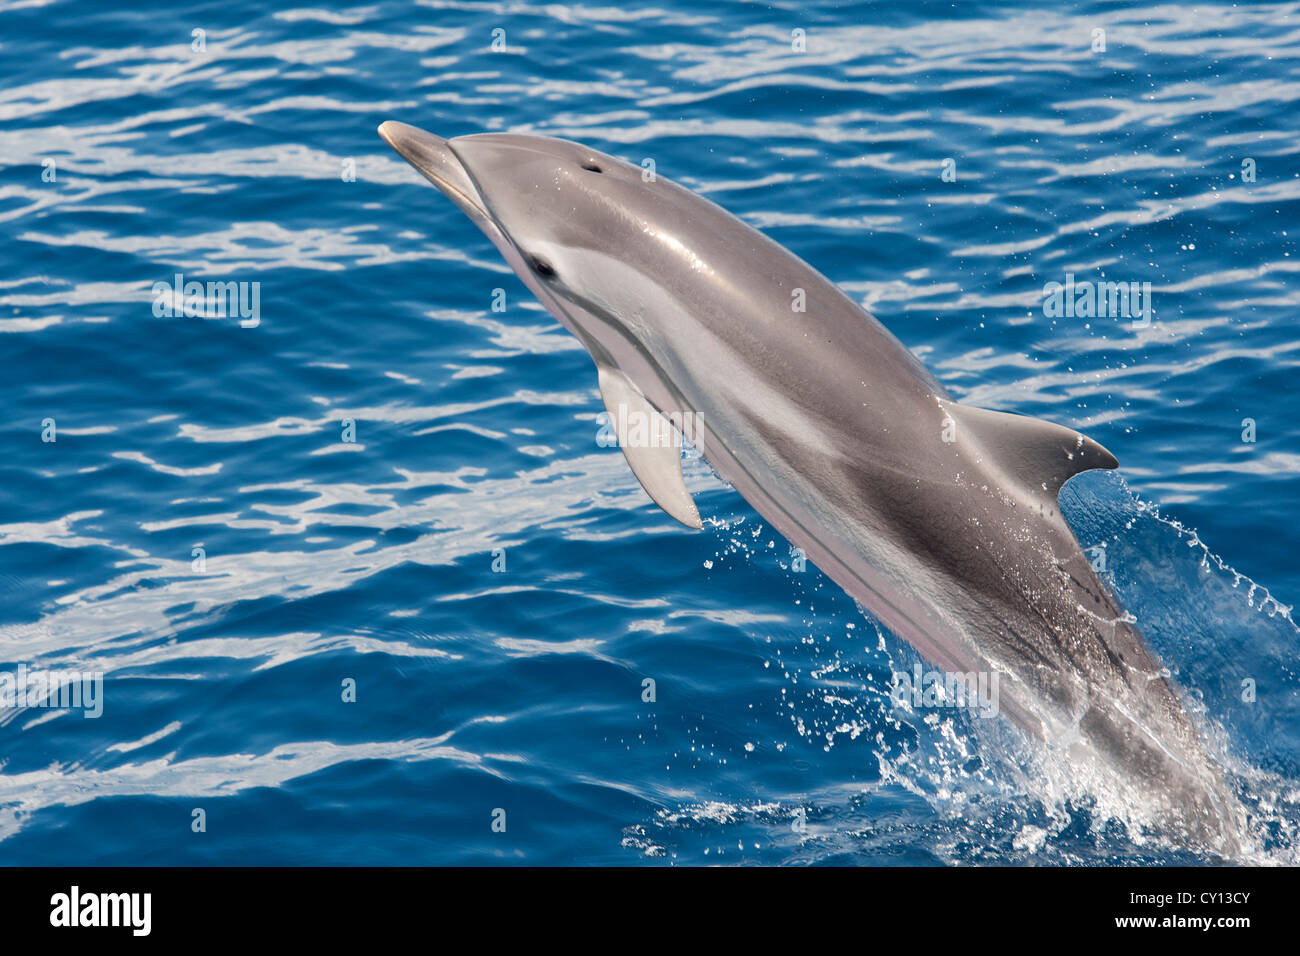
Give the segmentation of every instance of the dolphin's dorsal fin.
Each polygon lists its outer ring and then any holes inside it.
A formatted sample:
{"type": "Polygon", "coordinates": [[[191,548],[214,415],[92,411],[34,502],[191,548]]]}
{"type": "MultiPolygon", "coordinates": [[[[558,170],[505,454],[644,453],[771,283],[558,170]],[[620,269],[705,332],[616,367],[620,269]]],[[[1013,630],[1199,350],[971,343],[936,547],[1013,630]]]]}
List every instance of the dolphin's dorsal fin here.
{"type": "Polygon", "coordinates": [[[1067,427],[1035,418],[977,408],[947,401],[942,407],[956,423],[956,441],[960,447],[963,429],[972,436],[984,454],[998,467],[1037,497],[1044,497],[1055,504],[1061,487],[1070,477],[1083,471],[1100,468],[1111,469],[1118,467],[1117,459],[1100,444],[1067,427]]]}
{"type": "Polygon", "coordinates": [[[601,395],[620,446],[629,465],[645,491],[669,515],[689,528],[700,530],[702,524],[698,510],[685,485],[681,464],[680,435],[670,421],[654,408],[623,372],[610,365],[598,365],[598,378],[601,395]]]}

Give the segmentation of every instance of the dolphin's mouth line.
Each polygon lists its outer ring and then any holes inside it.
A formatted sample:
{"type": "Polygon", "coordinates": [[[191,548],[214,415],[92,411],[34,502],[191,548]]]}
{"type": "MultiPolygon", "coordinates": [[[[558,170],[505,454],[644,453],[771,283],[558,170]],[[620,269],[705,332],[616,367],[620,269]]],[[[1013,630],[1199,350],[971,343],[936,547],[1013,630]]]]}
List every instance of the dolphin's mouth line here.
{"type": "Polygon", "coordinates": [[[449,198],[459,208],[477,223],[492,222],[493,218],[465,164],[457,154],[449,141],[412,126],[393,121],[387,121],[378,127],[379,134],[390,147],[410,165],[449,198]]]}
{"type": "Polygon", "coordinates": [[[459,206],[470,205],[475,206],[483,210],[484,218],[493,224],[499,226],[479,197],[470,195],[449,182],[443,181],[434,183],[459,206]]]}

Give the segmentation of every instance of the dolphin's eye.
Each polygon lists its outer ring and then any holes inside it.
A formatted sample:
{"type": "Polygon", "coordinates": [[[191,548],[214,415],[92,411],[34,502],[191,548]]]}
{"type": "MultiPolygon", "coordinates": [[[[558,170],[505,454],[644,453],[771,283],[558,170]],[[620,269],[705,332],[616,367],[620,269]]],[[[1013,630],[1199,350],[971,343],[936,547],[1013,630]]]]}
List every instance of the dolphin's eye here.
{"type": "Polygon", "coordinates": [[[532,256],[529,263],[534,272],[546,280],[555,277],[556,273],[553,267],[545,260],[538,256],[532,256]]]}
{"type": "Polygon", "coordinates": [[[590,161],[581,163],[581,168],[585,170],[597,173],[601,173],[602,171],[601,167],[595,163],[590,161]]]}

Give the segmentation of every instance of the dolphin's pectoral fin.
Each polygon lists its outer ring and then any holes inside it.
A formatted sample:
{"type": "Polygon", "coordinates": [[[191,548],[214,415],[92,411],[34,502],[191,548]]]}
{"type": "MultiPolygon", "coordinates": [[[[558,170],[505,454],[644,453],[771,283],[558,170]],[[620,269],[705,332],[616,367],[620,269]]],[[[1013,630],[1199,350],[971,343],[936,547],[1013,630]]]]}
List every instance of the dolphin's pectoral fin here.
{"type": "Polygon", "coordinates": [[[954,403],[944,403],[944,409],[956,422],[956,440],[960,446],[963,429],[973,435],[981,449],[1010,477],[1016,478],[1037,496],[1045,495],[1054,503],[1061,487],[1069,478],[1083,471],[1100,468],[1111,469],[1118,467],[1117,459],[1100,444],[1067,427],[1031,417],[987,410],[954,403]]]}
{"type": "Polygon", "coordinates": [[[645,491],[666,513],[689,528],[700,530],[702,524],[698,510],[685,485],[681,464],[680,435],[671,422],[656,409],[620,370],[601,363],[598,367],[599,388],[613,428],[629,465],[645,491]]]}

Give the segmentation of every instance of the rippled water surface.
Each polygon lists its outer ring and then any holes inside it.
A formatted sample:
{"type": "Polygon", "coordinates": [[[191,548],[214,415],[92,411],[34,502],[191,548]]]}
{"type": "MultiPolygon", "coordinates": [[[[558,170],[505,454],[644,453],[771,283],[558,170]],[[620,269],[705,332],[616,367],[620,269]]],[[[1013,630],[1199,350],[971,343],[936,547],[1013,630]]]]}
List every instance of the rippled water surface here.
{"type": "Polygon", "coordinates": [[[1084,546],[1106,545],[1108,578],[1199,711],[1252,817],[1251,859],[1294,863],[1300,795],[1300,709],[1295,662],[1297,436],[1300,21],[1296,5],[1157,5],[677,3],[665,6],[431,2],[281,9],[246,2],[142,4],[0,0],[0,346],[5,414],[0,430],[0,665],[104,671],[103,716],[36,707],[0,709],[0,859],[8,863],[1116,863],[1207,861],[1080,794],[1009,732],[957,714],[901,714],[886,696],[892,673],[917,659],[814,568],[793,570],[788,545],[700,463],[687,470],[706,528],[689,534],[650,503],[616,450],[597,443],[601,407],[588,354],[541,309],[478,230],[376,137],[376,124],[395,117],[447,136],[504,129],[568,137],[656,170],[704,194],[804,257],[870,309],[965,402],[1068,423],[1115,451],[1122,471],[1076,478],[1062,502],[1084,546]],[[1043,286],[1067,278],[1151,283],[1153,322],[1044,315],[1043,286]],[[260,283],[260,322],[155,315],[153,283],[185,278],[260,283]]]}

